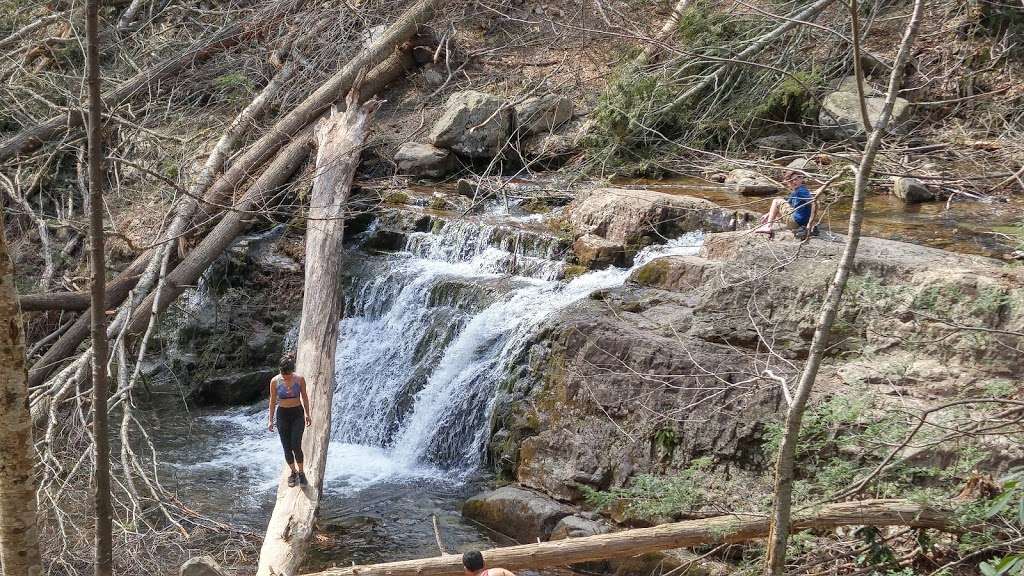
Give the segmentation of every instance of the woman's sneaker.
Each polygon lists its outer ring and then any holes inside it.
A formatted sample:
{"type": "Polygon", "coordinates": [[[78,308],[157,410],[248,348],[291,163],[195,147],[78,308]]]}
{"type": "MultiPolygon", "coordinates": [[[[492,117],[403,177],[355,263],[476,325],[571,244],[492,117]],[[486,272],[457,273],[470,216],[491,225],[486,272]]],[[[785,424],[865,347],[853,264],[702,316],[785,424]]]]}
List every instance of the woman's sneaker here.
{"type": "Polygon", "coordinates": [[[301,486],[307,486],[308,482],[304,472],[298,472],[297,475],[298,484],[301,486]]]}
{"type": "Polygon", "coordinates": [[[290,487],[294,487],[296,486],[297,478],[298,474],[293,472],[288,478],[288,486],[290,487]]]}

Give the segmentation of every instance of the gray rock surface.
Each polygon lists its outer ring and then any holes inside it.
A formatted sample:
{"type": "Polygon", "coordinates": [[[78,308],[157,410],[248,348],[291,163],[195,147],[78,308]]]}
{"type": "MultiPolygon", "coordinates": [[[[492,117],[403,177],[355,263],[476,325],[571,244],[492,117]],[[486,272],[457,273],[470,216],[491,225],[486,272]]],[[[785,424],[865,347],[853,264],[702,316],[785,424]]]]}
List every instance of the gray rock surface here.
{"type": "Polygon", "coordinates": [[[701,286],[710,275],[716,272],[721,264],[696,256],[682,256],[676,255],[657,258],[633,271],[629,278],[630,282],[647,287],[675,291],[687,291],[701,286]]]}
{"type": "Polygon", "coordinates": [[[509,485],[470,498],[464,503],[462,511],[463,515],[523,543],[530,543],[547,540],[558,522],[573,513],[573,509],[542,494],[513,485],[509,485]]]}
{"type": "Polygon", "coordinates": [[[787,164],[786,169],[806,173],[811,173],[818,172],[820,168],[814,160],[810,158],[796,158],[787,164]]]}
{"type": "Polygon", "coordinates": [[[528,98],[515,107],[516,121],[521,136],[528,136],[543,133],[550,133],[572,118],[573,108],[572,102],[568,98],[554,94],[545,94],[545,95],[528,98]]]}
{"type": "Polygon", "coordinates": [[[787,132],[778,134],[771,135],[755,139],[752,143],[757,147],[766,150],[774,155],[782,155],[796,151],[802,150],[807,146],[807,142],[798,135],[787,132]]]}
{"type": "Polygon", "coordinates": [[[607,523],[596,520],[587,519],[576,515],[563,517],[556,525],[552,531],[550,537],[551,541],[590,536],[607,533],[611,532],[611,528],[607,523]]]}
{"type": "Polygon", "coordinates": [[[726,184],[742,195],[747,196],[763,196],[775,194],[780,190],[779,184],[766,176],[755,171],[746,169],[735,169],[729,172],[725,180],[726,184]]]}
{"type": "Polygon", "coordinates": [[[428,178],[441,178],[453,172],[457,166],[457,160],[451,152],[428,143],[408,142],[401,145],[397,151],[394,158],[399,173],[428,178]]]}
{"type": "Polygon", "coordinates": [[[642,189],[600,188],[579,196],[566,208],[566,219],[578,235],[595,234],[610,241],[629,247],[637,244],[646,236],[660,240],[677,236],[683,232],[695,230],[720,231],[747,227],[756,220],[752,212],[741,210],[724,209],[709,201],[696,197],[677,195],[642,189]]]}
{"type": "Polygon", "coordinates": [[[901,200],[909,204],[933,201],[935,197],[931,190],[920,180],[912,177],[895,177],[893,183],[893,194],[901,200]]]}
{"type": "MultiPolygon", "coordinates": [[[[767,424],[776,420],[783,404],[780,390],[767,379],[749,379],[769,366],[775,376],[789,378],[809,350],[817,314],[844,245],[842,237],[811,239],[806,245],[790,239],[768,240],[742,231],[708,235],[698,257],[661,258],[665,263],[640,268],[624,287],[600,291],[551,318],[531,344],[523,368],[509,377],[493,415],[497,441],[490,446],[491,461],[522,484],[570,502],[583,499],[583,486],[601,490],[624,485],[640,473],[673,474],[697,457],[711,456],[733,476],[743,474],[751,494],[766,494],[771,487],[756,485],[770,461],[763,448],[767,424]],[[650,414],[680,414],[671,424],[651,418],[650,414]],[[787,362],[768,354],[765,339],[787,362]],[[673,274],[658,270],[668,263],[673,274]]],[[[896,388],[903,402],[912,396],[931,403],[1016,374],[1020,353],[1005,347],[992,346],[965,333],[952,333],[935,315],[968,325],[1012,332],[1024,332],[1024,272],[990,259],[875,238],[862,238],[855,269],[819,381],[822,394],[850,392],[885,403],[896,388]],[[1006,304],[989,308],[977,304],[993,297],[1006,304]]],[[[991,447],[991,462],[1011,452],[1004,447],[991,447]]]]}
{"type": "MultiPolygon", "coordinates": [[[[821,135],[826,138],[839,139],[861,136],[865,134],[855,82],[848,77],[840,84],[839,89],[826,95],[822,100],[822,106],[819,116],[819,123],[821,127],[821,135]]],[[[909,119],[911,110],[909,102],[905,99],[897,97],[894,104],[890,126],[897,132],[901,130],[901,125],[909,119]]],[[[873,127],[880,118],[885,99],[874,90],[868,91],[866,85],[866,93],[875,95],[868,95],[865,101],[869,121],[873,127]]]]}
{"type": "Polygon", "coordinates": [[[441,116],[435,123],[430,133],[431,142],[438,147],[451,149],[457,153],[470,158],[486,158],[495,156],[508,139],[512,126],[513,111],[501,97],[471,90],[454,93],[449,97],[441,116]]]}

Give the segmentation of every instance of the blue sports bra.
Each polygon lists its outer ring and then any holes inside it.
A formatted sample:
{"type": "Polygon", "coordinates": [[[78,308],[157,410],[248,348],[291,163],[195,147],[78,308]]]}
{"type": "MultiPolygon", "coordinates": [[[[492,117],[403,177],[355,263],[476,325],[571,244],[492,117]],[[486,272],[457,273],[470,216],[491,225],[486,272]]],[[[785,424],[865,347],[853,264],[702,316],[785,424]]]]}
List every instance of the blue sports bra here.
{"type": "Polygon", "coordinates": [[[279,399],[290,399],[299,398],[301,389],[300,384],[300,377],[292,373],[292,386],[286,386],[285,377],[278,375],[276,378],[275,390],[279,399]]]}

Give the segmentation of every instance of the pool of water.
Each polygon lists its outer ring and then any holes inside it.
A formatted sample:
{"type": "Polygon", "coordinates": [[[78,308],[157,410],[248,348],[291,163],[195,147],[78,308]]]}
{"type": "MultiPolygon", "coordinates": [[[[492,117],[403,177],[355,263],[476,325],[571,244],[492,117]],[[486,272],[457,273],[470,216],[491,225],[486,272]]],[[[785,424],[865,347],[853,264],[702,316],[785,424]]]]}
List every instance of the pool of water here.
{"type": "MultiPolygon", "coordinates": [[[[1014,196],[1002,202],[954,201],[947,207],[946,202],[934,202],[906,205],[896,197],[886,194],[870,194],[866,202],[863,229],[865,235],[903,241],[963,253],[1001,258],[1017,249],[1015,241],[999,233],[1024,221],[1024,198],[1014,196]]],[[[767,213],[771,198],[744,197],[722,185],[697,179],[659,180],[620,180],[615,185],[652,189],[668,193],[701,197],[726,207],[742,208],[767,213]]],[[[848,198],[834,204],[824,213],[823,224],[836,233],[845,233],[849,216],[850,202],[848,198]]]]}
{"type": "MultiPolygon", "coordinates": [[[[505,538],[463,519],[458,509],[466,498],[485,489],[492,480],[484,473],[456,479],[429,467],[401,467],[380,448],[332,442],[317,536],[306,564],[306,570],[316,570],[340,564],[361,564],[425,557],[439,554],[433,526],[435,516],[447,551],[461,551],[509,542],[505,538]]],[[[283,464],[277,434],[259,426],[265,419],[266,404],[228,410],[211,409],[191,410],[170,403],[149,413],[160,415],[147,424],[164,463],[160,480],[196,512],[254,533],[263,533],[272,511],[276,494],[276,480],[283,464]]]]}

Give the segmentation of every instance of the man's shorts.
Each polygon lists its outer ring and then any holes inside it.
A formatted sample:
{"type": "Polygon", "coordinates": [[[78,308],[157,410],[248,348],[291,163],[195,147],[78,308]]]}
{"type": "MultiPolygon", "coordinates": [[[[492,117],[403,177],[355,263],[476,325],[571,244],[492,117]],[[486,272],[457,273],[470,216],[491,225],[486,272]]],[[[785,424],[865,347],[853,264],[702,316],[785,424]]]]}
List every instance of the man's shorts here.
{"type": "Polygon", "coordinates": [[[780,220],[789,228],[794,230],[803,227],[795,221],[794,216],[796,210],[788,201],[782,203],[780,207],[780,220]]]}

